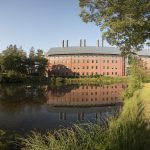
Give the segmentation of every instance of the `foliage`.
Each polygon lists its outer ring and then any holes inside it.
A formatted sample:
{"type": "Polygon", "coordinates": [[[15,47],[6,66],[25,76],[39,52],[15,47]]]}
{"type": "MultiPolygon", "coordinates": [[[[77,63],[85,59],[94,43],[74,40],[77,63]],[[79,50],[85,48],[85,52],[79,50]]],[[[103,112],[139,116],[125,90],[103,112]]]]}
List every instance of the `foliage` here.
{"type": "Polygon", "coordinates": [[[128,87],[126,91],[124,93],[124,98],[126,97],[130,98],[129,97],[133,96],[134,92],[138,89],[142,87],[142,83],[145,79],[147,76],[147,75],[145,64],[141,59],[136,56],[132,56],[130,59],[130,64],[129,73],[130,75],[128,83],[128,87]]]}
{"type": "Polygon", "coordinates": [[[12,149],[10,150],[15,150],[19,148],[19,145],[17,144],[19,144],[21,140],[20,141],[20,136],[14,133],[9,133],[2,130],[0,130],[0,150],[7,150],[12,149]]]}
{"type": "Polygon", "coordinates": [[[15,44],[13,47],[13,45],[9,45],[11,46],[7,47],[7,49],[2,52],[1,61],[2,71],[5,72],[9,71],[13,71],[20,74],[25,74],[26,72],[25,64],[26,58],[26,56],[25,51],[24,53],[22,49],[18,49],[15,44]]]}
{"type": "Polygon", "coordinates": [[[35,48],[31,48],[29,55],[28,57],[25,52],[21,49],[23,48],[17,48],[17,46],[15,45],[9,45],[6,50],[3,51],[0,55],[0,69],[1,77],[4,78],[11,78],[18,77],[22,78],[22,77],[35,75],[39,76],[43,76],[46,74],[47,64],[47,60],[48,59],[44,58],[43,51],[39,49],[37,50],[37,54],[35,54],[34,49],[35,48]]]}
{"type": "Polygon", "coordinates": [[[60,150],[71,150],[69,149],[78,150],[115,150],[146,150],[150,149],[150,130],[149,125],[145,117],[144,112],[144,108],[141,99],[139,99],[139,93],[136,93],[133,98],[125,101],[125,104],[121,113],[118,119],[111,119],[106,127],[101,127],[100,125],[96,124],[91,124],[80,126],[82,125],[75,125],[70,129],[66,129],[55,131],[54,133],[48,132],[46,133],[48,134],[44,134],[37,132],[32,132],[32,134],[27,138],[23,140],[23,146],[22,150],[33,150],[31,149],[38,150],[47,150],[51,149],[60,150]]]}
{"type": "Polygon", "coordinates": [[[101,76],[97,76],[99,77],[86,78],[88,77],[82,78],[65,78],[65,84],[73,84],[88,85],[94,85],[109,84],[115,83],[126,82],[127,80],[127,78],[125,77],[115,77],[101,76]]]}
{"type": "Polygon", "coordinates": [[[123,55],[129,54],[130,53],[134,53],[142,48],[144,43],[148,40],[150,39],[150,31],[149,33],[150,27],[150,1],[148,0],[80,0],[79,4],[81,8],[81,11],[80,16],[84,22],[94,22],[100,27],[101,31],[105,31],[103,35],[111,45],[116,45],[121,48],[120,49],[123,55]]]}

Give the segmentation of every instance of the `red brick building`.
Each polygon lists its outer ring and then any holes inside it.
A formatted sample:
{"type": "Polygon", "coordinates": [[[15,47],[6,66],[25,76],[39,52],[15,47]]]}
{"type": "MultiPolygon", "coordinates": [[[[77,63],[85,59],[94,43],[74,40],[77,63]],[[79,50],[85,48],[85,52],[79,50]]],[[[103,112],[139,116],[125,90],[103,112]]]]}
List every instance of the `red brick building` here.
{"type": "Polygon", "coordinates": [[[119,49],[111,47],[87,46],[84,44],[83,48],[81,45],[78,47],[68,47],[68,43],[66,47],[64,47],[64,46],[56,48],[51,48],[48,52],[46,56],[48,60],[48,64],[49,76],[92,76],[97,75],[118,76],[124,76],[125,74],[125,62],[124,58],[120,55],[120,53],[119,49]]]}
{"type": "MultiPolygon", "coordinates": [[[[110,47],[99,47],[99,41],[97,46],[86,46],[85,40],[84,42],[84,46],[82,46],[82,41],[80,41],[80,46],[76,47],[69,47],[68,44],[68,40],[65,48],[64,45],[64,40],[63,43],[62,47],[51,48],[47,53],[46,56],[48,60],[48,75],[51,76],[93,76],[97,75],[112,76],[125,76],[126,74],[126,67],[128,66],[126,63],[125,58],[121,56],[120,51],[118,48],[110,47]]],[[[138,54],[141,58],[146,64],[148,70],[150,70],[150,53],[148,52],[142,51],[138,54]]]]}

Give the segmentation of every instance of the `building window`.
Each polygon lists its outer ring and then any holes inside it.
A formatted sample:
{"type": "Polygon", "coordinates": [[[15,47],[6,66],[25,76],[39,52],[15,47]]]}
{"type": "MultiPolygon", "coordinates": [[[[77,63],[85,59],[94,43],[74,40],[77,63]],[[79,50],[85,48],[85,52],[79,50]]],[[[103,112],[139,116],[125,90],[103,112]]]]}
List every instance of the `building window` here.
{"type": "Polygon", "coordinates": [[[105,63],[105,60],[103,60],[103,63],[105,63]]]}
{"type": "Polygon", "coordinates": [[[76,63],[76,60],[74,60],[74,63],[76,63]]]}
{"type": "Polygon", "coordinates": [[[92,63],[94,63],[94,60],[92,60],[92,63]]]}
{"type": "Polygon", "coordinates": [[[98,60],[96,60],[96,63],[98,63],[98,60]]]}
{"type": "Polygon", "coordinates": [[[81,68],[84,69],[84,66],[81,68]]]}
{"type": "Polygon", "coordinates": [[[87,71],[86,75],[88,76],[89,74],[87,71]]]}
{"type": "Polygon", "coordinates": [[[83,59],[83,64],[85,62],[83,59]]]}
{"type": "Polygon", "coordinates": [[[112,62],[113,63],[114,63],[113,59],[112,62]]]}
{"type": "Polygon", "coordinates": [[[87,66],[87,69],[89,69],[89,66],[87,66]]]}
{"type": "Polygon", "coordinates": [[[78,63],[80,63],[80,60],[78,60],[78,63]]]}
{"type": "Polygon", "coordinates": [[[109,69],[109,66],[107,66],[107,69],[109,69]]]}
{"type": "Polygon", "coordinates": [[[107,72],[107,75],[109,75],[109,72],[107,72]]]}
{"type": "Polygon", "coordinates": [[[98,74],[96,71],[96,76],[98,74]]]}
{"type": "Polygon", "coordinates": [[[91,68],[93,69],[95,67],[92,66],[91,68]]]}
{"type": "Polygon", "coordinates": [[[103,72],[103,75],[105,75],[105,72],[103,72]]]}
{"type": "Polygon", "coordinates": [[[115,72],[115,75],[117,75],[117,72],[115,72]]]}
{"type": "Polygon", "coordinates": [[[112,71],[112,76],[114,74],[112,71]]]}
{"type": "Polygon", "coordinates": [[[117,59],[116,62],[117,64],[117,59]]]}
{"type": "Polygon", "coordinates": [[[109,63],[109,60],[107,60],[107,63],[109,63]]]}
{"type": "Polygon", "coordinates": [[[84,76],[84,73],[81,74],[84,76]]]}
{"type": "Polygon", "coordinates": [[[89,63],[89,60],[87,60],[87,63],[89,63]]]}
{"type": "Polygon", "coordinates": [[[105,69],[105,66],[103,66],[103,69],[105,69]]]}

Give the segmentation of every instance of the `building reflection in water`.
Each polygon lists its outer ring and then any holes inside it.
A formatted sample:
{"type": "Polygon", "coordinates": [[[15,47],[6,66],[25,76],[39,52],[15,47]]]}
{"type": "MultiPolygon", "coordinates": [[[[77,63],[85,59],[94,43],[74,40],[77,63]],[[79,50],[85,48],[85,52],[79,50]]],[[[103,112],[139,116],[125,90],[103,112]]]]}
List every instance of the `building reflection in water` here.
{"type": "Polygon", "coordinates": [[[91,86],[76,86],[78,85],[73,86],[73,85],[65,87],[61,87],[53,89],[48,89],[48,87],[47,86],[45,97],[46,95],[47,103],[50,106],[54,106],[57,111],[62,110],[64,111],[59,112],[59,119],[60,121],[64,121],[68,119],[70,114],[79,122],[86,120],[88,118],[87,115],[89,111],[90,113],[91,108],[89,107],[93,107],[106,106],[104,110],[100,113],[98,109],[91,112],[92,116],[96,122],[101,118],[106,118],[112,114],[114,115],[120,107],[122,103],[121,96],[122,92],[125,90],[126,86],[125,84],[115,84],[111,85],[91,86]],[[113,109],[111,108],[109,112],[108,106],[118,106],[113,109]],[[84,107],[85,109],[86,107],[86,111],[82,111],[84,107]],[[71,108],[71,109],[68,108],[72,107],[71,108]]]}
{"type": "Polygon", "coordinates": [[[120,99],[121,94],[126,87],[126,85],[120,84],[115,84],[113,85],[91,86],[85,86],[73,85],[57,87],[45,86],[33,87],[28,86],[24,86],[20,87],[12,86],[1,87],[0,94],[0,128],[5,130],[15,131],[24,133],[30,131],[34,129],[44,131],[49,130],[53,130],[57,128],[63,127],[67,127],[75,123],[87,123],[89,122],[102,124],[103,125],[108,118],[116,115],[122,103],[121,97],[120,99]]]}
{"type": "Polygon", "coordinates": [[[45,95],[47,98],[47,104],[55,106],[95,106],[112,105],[116,105],[122,103],[121,96],[122,93],[125,88],[125,85],[121,84],[117,84],[113,85],[109,85],[93,86],[80,86],[77,88],[72,88],[69,92],[68,89],[63,89],[63,92],[61,89],[57,90],[55,88],[55,92],[54,90],[47,90],[46,95],[45,95]]]}

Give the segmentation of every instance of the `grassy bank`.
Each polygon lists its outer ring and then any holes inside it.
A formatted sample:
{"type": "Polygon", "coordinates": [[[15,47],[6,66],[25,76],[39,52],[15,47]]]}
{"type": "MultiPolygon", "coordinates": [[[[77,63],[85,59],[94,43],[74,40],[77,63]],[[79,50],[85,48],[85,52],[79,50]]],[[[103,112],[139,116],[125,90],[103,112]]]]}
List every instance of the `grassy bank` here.
{"type": "Polygon", "coordinates": [[[146,83],[142,85],[144,86],[143,87],[140,91],[139,97],[143,103],[144,107],[144,111],[146,119],[149,121],[150,124],[150,83],[146,83]]]}
{"type": "Polygon", "coordinates": [[[40,133],[34,132],[27,138],[23,142],[23,146],[22,150],[54,150],[52,149],[59,150],[97,150],[150,150],[150,124],[149,120],[150,112],[149,113],[150,107],[150,99],[149,101],[150,93],[150,84],[144,84],[144,87],[134,93],[133,97],[125,100],[124,106],[117,120],[113,118],[109,120],[105,127],[102,127],[98,125],[93,125],[82,126],[76,125],[70,129],[59,130],[54,133],[46,132],[48,133],[44,135],[40,133]]]}
{"type": "Polygon", "coordinates": [[[124,82],[127,82],[128,78],[126,77],[109,77],[101,76],[103,77],[91,78],[93,77],[89,78],[65,78],[65,84],[73,84],[88,85],[94,85],[109,84],[124,82]]]}
{"type": "Polygon", "coordinates": [[[103,76],[99,77],[79,78],[70,78],[54,77],[47,77],[49,78],[42,76],[12,76],[8,77],[3,75],[4,76],[0,76],[0,83],[45,83],[54,85],[58,85],[58,86],[63,84],[68,85],[78,84],[79,85],[93,85],[110,84],[123,82],[127,82],[128,78],[129,77],[107,77],[103,76]]]}

